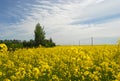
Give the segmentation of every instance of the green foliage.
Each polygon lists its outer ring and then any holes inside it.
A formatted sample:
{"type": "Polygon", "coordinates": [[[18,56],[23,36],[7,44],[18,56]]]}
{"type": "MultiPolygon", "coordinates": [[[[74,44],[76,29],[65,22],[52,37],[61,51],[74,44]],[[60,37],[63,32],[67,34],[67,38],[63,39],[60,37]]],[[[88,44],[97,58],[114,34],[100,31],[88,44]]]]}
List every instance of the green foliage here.
{"type": "Polygon", "coordinates": [[[35,41],[34,39],[35,43],[35,46],[37,46],[41,45],[47,47],[51,47],[55,46],[55,44],[52,40],[52,38],[48,39],[50,40],[46,39],[45,38],[45,32],[43,27],[41,27],[39,23],[36,25],[36,27],[34,32],[35,34],[35,41]]]}
{"type": "Polygon", "coordinates": [[[52,40],[52,38],[48,39],[50,40],[46,39],[45,38],[45,32],[43,27],[41,27],[39,23],[38,23],[35,28],[35,32],[34,30],[35,35],[35,39],[33,41],[32,39],[28,41],[24,40],[24,41],[13,39],[15,40],[0,40],[0,43],[3,43],[7,45],[9,51],[14,51],[19,48],[28,48],[37,47],[41,45],[45,47],[51,47],[55,46],[55,44],[52,40]]]}
{"type": "Polygon", "coordinates": [[[34,33],[35,33],[35,45],[37,46],[45,44],[44,43],[45,35],[44,28],[40,26],[39,22],[36,26],[34,33]]]}
{"type": "Polygon", "coordinates": [[[35,41],[31,39],[32,40],[28,41],[24,40],[23,42],[23,46],[29,48],[36,46],[35,45],[35,41]]]}
{"type": "Polygon", "coordinates": [[[45,38],[44,45],[46,47],[54,47],[55,45],[55,44],[52,40],[52,38],[48,39],[50,40],[46,39],[45,38]]]}
{"type": "Polygon", "coordinates": [[[23,48],[23,45],[21,41],[19,40],[14,40],[16,39],[12,40],[0,40],[0,43],[3,43],[7,45],[9,51],[13,51],[19,48],[23,48]]]}

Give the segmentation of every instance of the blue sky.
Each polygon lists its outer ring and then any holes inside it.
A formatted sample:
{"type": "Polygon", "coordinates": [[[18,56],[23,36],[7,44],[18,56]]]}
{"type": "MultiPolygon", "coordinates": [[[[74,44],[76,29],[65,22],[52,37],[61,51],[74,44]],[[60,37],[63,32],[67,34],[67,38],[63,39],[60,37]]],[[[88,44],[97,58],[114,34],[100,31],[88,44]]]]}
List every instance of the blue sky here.
{"type": "Polygon", "coordinates": [[[78,44],[79,40],[80,40],[82,44],[90,44],[90,38],[93,37],[96,44],[107,43],[116,43],[116,42],[120,37],[120,32],[119,34],[120,28],[120,9],[119,11],[120,5],[120,0],[1,0],[0,3],[0,39],[14,39],[27,40],[34,39],[34,32],[35,26],[38,22],[43,26],[45,27],[46,34],[46,38],[48,38],[52,37],[54,41],[58,44],[78,44]]]}

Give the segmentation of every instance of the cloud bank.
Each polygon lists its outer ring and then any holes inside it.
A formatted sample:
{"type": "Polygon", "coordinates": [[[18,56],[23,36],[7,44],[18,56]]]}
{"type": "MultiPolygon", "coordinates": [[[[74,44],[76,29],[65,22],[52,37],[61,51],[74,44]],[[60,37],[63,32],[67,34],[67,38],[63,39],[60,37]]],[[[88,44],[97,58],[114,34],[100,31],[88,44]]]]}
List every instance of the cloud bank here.
{"type": "MultiPolygon", "coordinates": [[[[78,44],[79,39],[84,44],[89,44],[90,42],[90,38],[93,37],[94,37],[96,41],[95,43],[114,43],[120,36],[119,32],[120,28],[119,26],[120,22],[120,13],[119,9],[120,5],[120,0],[73,0],[36,0],[32,2],[31,2],[28,0],[25,1],[27,2],[22,1],[22,0],[16,2],[16,7],[11,7],[11,9],[7,12],[6,10],[6,12],[8,15],[8,17],[5,17],[8,19],[10,23],[3,23],[1,20],[0,25],[0,30],[1,34],[0,35],[0,39],[19,39],[26,40],[33,39],[34,37],[34,32],[35,26],[38,22],[43,26],[45,27],[46,35],[47,39],[48,38],[52,37],[54,41],[58,44],[78,44]],[[102,39],[101,40],[101,41],[98,40],[102,39]],[[13,18],[13,23],[12,21],[13,18]]],[[[1,18],[1,14],[0,16],[1,18]]]]}

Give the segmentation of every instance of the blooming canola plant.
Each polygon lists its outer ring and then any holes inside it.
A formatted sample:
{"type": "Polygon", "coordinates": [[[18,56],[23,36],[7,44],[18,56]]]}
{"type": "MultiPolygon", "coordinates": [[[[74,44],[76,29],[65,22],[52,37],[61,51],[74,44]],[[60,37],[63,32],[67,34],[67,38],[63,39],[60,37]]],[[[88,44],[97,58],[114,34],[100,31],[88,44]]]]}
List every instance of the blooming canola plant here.
{"type": "Polygon", "coordinates": [[[44,47],[33,48],[25,49],[27,48],[19,49],[18,49],[14,51],[7,51],[7,48],[5,44],[1,44],[0,47],[1,47],[0,52],[0,81],[120,81],[120,53],[119,49],[117,45],[111,45],[91,46],[58,46],[51,48],[42,48],[44,47]]]}

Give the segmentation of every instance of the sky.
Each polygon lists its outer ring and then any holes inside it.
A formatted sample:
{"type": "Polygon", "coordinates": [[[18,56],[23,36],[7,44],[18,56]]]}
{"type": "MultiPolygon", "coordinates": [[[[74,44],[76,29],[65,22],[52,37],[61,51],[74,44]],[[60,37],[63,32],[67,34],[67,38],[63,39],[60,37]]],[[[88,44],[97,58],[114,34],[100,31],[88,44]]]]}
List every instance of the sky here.
{"type": "Polygon", "coordinates": [[[55,43],[61,45],[73,45],[81,43],[79,44],[90,44],[91,42],[91,37],[93,37],[94,43],[97,44],[115,44],[120,37],[120,0],[0,0],[0,40],[9,39],[27,40],[34,39],[34,32],[36,24],[39,23],[43,27],[44,25],[44,29],[46,33],[46,39],[52,38],[55,43]]]}

